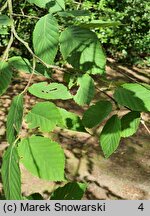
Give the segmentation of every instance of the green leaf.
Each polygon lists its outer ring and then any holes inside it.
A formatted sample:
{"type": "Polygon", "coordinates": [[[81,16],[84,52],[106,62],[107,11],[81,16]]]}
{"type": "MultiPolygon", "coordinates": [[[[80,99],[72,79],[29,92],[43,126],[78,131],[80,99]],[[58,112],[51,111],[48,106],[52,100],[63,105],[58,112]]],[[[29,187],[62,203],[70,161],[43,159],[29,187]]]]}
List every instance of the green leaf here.
{"type": "Polygon", "coordinates": [[[58,15],[62,17],[72,17],[85,16],[89,16],[90,14],[88,10],[72,10],[68,11],[58,12],[58,15]]]}
{"type": "Polygon", "coordinates": [[[61,100],[71,99],[72,97],[68,90],[67,90],[66,86],[62,85],[64,84],[55,83],[47,84],[47,82],[42,82],[34,84],[27,90],[31,93],[31,94],[37,97],[45,99],[63,99],[61,100]]]}
{"type": "Polygon", "coordinates": [[[140,123],[140,113],[135,111],[131,111],[133,112],[130,112],[125,115],[121,118],[121,136],[124,137],[128,137],[133,135],[137,130],[140,123]]]}
{"type": "Polygon", "coordinates": [[[8,35],[9,33],[8,34],[8,29],[6,28],[0,28],[0,35],[8,35]]]}
{"type": "Polygon", "coordinates": [[[12,57],[8,59],[8,64],[9,62],[10,68],[11,66],[13,70],[14,69],[21,72],[30,73],[32,72],[32,67],[28,59],[24,58],[23,58],[20,56],[15,56],[13,57],[12,57]]]}
{"type": "Polygon", "coordinates": [[[88,28],[98,28],[113,27],[118,26],[122,23],[115,21],[108,21],[96,20],[92,20],[92,22],[88,23],[84,23],[80,24],[81,27],[88,28]]]}
{"type": "Polygon", "coordinates": [[[87,185],[83,183],[69,182],[71,183],[67,183],[65,186],[57,188],[53,193],[50,199],[53,200],[81,200],[87,187],[87,185]]]}
{"type": "Polygon", "coordinates": [[[11,24],[11,19],[6,15],[0,15],[0,28],[3,26],[10,26],[11,24]]]}
{"type": "Polygon", "coordinates": [[[21,192],[21,175],[19,167],[19,159],[16,147],[14,145],[10,145],[12,146],[9,146],[5,153],[4,153],[2,166],[1,170],[2,176],[3,186],[5,194],[6,200],[20,200],[22,199],[21,192]]]}
{"type": "Polygon", "coordinates": [[[18,152],[21,159],[20,160],[28,171],[32,173],[35,176],[39,177],[39,178],[51,181],[61,181],[65,180],[64,177],[65,158],[64,153],[62,149],[59,144],[47,138],[39,136],[31,136],[33,137],[26,138],[21,141],[18,145],[18,152]]]}
{"type": "Polygon", "coordinates": [[[0,62],[0,96],[6,91],[11,81],[12,76],[12,72],[9,67],[8,63],[4,62],[0,62]]]}
{"type": "Polygon", "coordinates": [[[110,113],[112,110],[112,104],[108,101],[101,101],[97,102],[94,106],[93,104],[89,109],[85,111],[83,116],[82,121],[85,127],[90,128],[91,128],[97,125],[103,121],[110,113]]]}
{"type": "Polygon", "coordinates": [[[95,33],[87,29],[75,26],[73,27],[69,27],[61,33],[60,40],[60,49],[64,59],[68,61],[74,68],[84,71],[86,71],[92,74],[103,74],[105,71],[106,58],[98,39],[95,33]]]}
{"type": "Polygon", "coordinates": [[[117,102],[121,105],[126,106],[132,110],[135,111],[146,111],[144,112],[150,111],[150,90],[147,88],[146,88],[139,84],[133,83],[125,83],[127,84],[123,84],[121,87],[117,88],[114,94],[114,97],[117,102]]]}
{"type": "Polygon", "coordinates": [[[121,137],[121,122],[117,115],[113,115],[106,123],[101,133],[100,138],[100,143],[105,156],[107,158],[116,150],[119,144],[121,137]]]}
{"type": "Polygon", "coordinates": [[[61,122],[62,122],[62,118],[59,111],[56,106],[56,105],[50,102],[40,102],[39,104],[38,102],[26,116],[25,118],[26,118],[27,123],[29,123],[29,128],[33,129],[34,128],[39,127],[39,129],[43,132],[48,132],[53,130],[56,126],[57,125],[61,122]]]}
{"type": "Polygon", "coordinates": [[[95,92],[95,88],[93,79],[87,74],[83,75],[83,76],[78,78],[77,83],[79,86],[79,88],[75,96],[74,97],[75,102],[80,105],[83,106],[81,105],[89,104],[91,101],[93,97],[95,92]]]}
{"type": "Polygon", "coordinates": [[[25,199],[30,200],[43,200],[43,199],[42,195],[38,193],[33,193],[35,194],[32,194],[27,197],[25,197],[25,199]]]}
{"type": "Polygon", "coordinates": [[[53,13],[63,10],[65,10],[65,1],[63,0],[28,0],[28,2],[33,3],[38,6],[42,8],[45,8],[49,10],[49,12],[53,13]]]}
{"type": "Polygon", "coordinates": [[[58,24],[56,20],[51,14],[48,14],[44,16],[36,23],[35,28],[33,32],[33,44],[35,52],[35,54],[48,64],[53,64],[54,60],[58,50],[59,36],[59,31],[58,24]]]}
{"type": "Polygon", "coordinates": [[[22,123],[23,111],[23,95],[20,94],[20,95],[14,97],[11,104],[9,112],[7,117],[6,130],[6,135],[8,143],[11,144],[15,141],[16,138],[19,133],[22,123]]]}
{"type": "Polygon", "coordinates": [[[69,129],[69,130],[78,131],[84,132],[85,130],[83,125],[79,117],[79,116],[74,113],[68,111],[62,108],[58,108],[59,111],[62,118],[62,123],[59,125],[62,127],[69,129]]]}

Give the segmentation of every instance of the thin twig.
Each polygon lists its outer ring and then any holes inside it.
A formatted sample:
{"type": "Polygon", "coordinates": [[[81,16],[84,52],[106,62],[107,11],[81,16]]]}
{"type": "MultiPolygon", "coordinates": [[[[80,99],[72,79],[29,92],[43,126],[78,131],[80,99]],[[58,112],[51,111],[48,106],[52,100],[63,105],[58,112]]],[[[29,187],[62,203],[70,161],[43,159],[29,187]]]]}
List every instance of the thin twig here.
{"type": "Polygon", "coordinates": [[[145,122],[142,118],[141,122],[145,128],[148,132],[150,135],[150,130],[149,129],[145,123],[145,122]]]}
{"type": "Polygon", "coordinates": [[[27,90],[31,83],[33,75],[34,75],[36,64],[36,60],[33,56],[33,61],[32,72],[29,78],[29,80],[26,86],[22,92],[20,93],[22,94],[26,93],[27,90]]]}
{"type": "Polygon", "coordinates": [[[4,5],[0,8],[0,12],[4,11],[7,7],[7,0],[4,5]]]}
{"type": "Polygon", "coordinates": [[[9,54],[10,49],[12,45],[14,37],[13,32],[12,30],[11,33],[10,39],[6,48],[4,52],[2,57],[2,61],[7,61],[9,54]]]}
{"type": "Polygon", "coordinates": [[[23,17],[33,19],[41,19],[39,17],[26,15],[13,13],[12,16],[23,17]]]}

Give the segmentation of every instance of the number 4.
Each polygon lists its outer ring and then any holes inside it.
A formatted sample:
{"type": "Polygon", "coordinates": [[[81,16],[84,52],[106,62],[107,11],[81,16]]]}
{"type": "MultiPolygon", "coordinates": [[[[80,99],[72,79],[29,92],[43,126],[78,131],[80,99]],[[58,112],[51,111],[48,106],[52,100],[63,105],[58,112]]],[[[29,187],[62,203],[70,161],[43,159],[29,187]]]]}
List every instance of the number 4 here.
{"type": "Polygon", "coordinates": [[[143,203],[141,203],[138,208],[139,210],[143,211],[144,209],[143,203]]]}

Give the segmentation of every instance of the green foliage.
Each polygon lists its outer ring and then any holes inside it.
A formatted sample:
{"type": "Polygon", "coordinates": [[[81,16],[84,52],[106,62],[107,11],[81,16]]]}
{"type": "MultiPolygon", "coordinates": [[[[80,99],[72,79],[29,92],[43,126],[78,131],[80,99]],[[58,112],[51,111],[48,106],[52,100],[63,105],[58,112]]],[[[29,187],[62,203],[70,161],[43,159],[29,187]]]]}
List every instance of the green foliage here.
{"type": "Polygon", "coordinates": [[[82,121],[85,127],[90,128],[91,128],[101,123],[109,114],[112,110],[112,106],[110,102],[108,101],[99,101],[94,105],[92,105],[89,109],[85,111],[83,116],[82,121]]]}
{"type": "Polygon", "coordinates": [[[100,144],[104,153],[105,157],[108,158],[117,148],[119,144],[121,137],[121,122],[117,115],[113,115],[107,122],[104,127],[101,133],[100,138],[100,144]]]}
{"type": "Polygon", "coordinates": [[[0,31],[3,37],[0,40],[3,54],[0,61],[0,95],[4,94],[11,82],[12,77],[16,79],[16,73],[28,73],[29,77],[29,81],[23,91],[13,98],[8,114],[6,126],[6,136],[7,140],[10,145],[3,156],[2,171],[2,177],[4,190],[6,199],[44,199],[38,194],[32,194],[28,197],[22,197],[21,190],[21,177],[19,165],[21,162],[27,170],[33,175],[45,180],[52,181],[65,181],[69,182],[65,186],[57,188],[52,194],[51,199],[68,199],[73,200],[82,198],[87,186],[85,183],[71,182],[65,178],[65,157],[63,149],[58,143],[53,140],[53,135],[55,128],[86,132],[88,134],[88,128],[99,127],[102,121],[104,125],[99,136],[100,145],[106,158],[110,157],[117,149],[122,137],[128,137],[132,135],[137,131],[141,118],[141,112],[146,112],[150,111],[150,86],[145,83],[125,83],[117,87],[113,87],[114,95],[109,95],[109,87],[99,89],[96,85],[104,81],[111,86],[111,78],[107,79],[107,73],[105,75],[106,57],[100,42],[102,42],[110,53],[117,55],[134,56],[135,52],[139,53],[147,52],[149,46],[146,46],[148,39],[144,37],[143,29],[147,34],[147,6],[142,2],[139,9],[139,1],[125,0],[120,3],[114,0],[102,1],[84,1],[76,7],[76,3],[71,0],[56,0],[58,1],[39,0],[17,1],[13,0],[13,14],[11,14],[11,8],[7,4],[7,8],[2,10],[3,14],[0,14],[0,31]],[[69,103],[75,104],[83,110],[80,116],[63,108],[57,106],[58,100],[65,100],[69,103]],[[30,111],[26,110],[26,99],[27,92],[38,98],[39,102],[32,107],[30,107],[30,111]],[[48,82],[44,82],[34,83],[30,86],[34,74],[48,78],[48,82]],[[22,120],[26,121],[29,130],[25,139],[22,134],[22,120]],[[109,101],[99,95],[95,95],[95,88],[108,97],[109,101]],[[129,112],[126,115],[120,116],[122,108],[129,112]],[[61,72],[56,80],[54,73],[56,71],[61,72]],[[55,104],[50,101],[55,99],[55,104]],[[19,11],[23,11],[22,15],[19,11]],[[94,80],[98,80],[97,84],[94,80]],[[50,138],[44,137],[48,135],[50,138]]]}
{"type": "Polygon", "coordinates": [[[21,141],[18,145],[18,151],[20,159],[20,162],[24,165],[26,169],[34,175],[42,179],[53,181],[61,181],[65,180],[64,177],[64,168],[65,162],[64,153],[59,144],[53,141],[48,138],[37,136],[31,136],[33,137],[26,138],[21,141]]]}
{"type": "Polygon", "coordinates": [[[59,111],[55,105],[56,104],[54,104],[50,102],[40,102],[42,103],[37,103],[32,109],[26,116],[26,120],[28,124],[29,122],[29,128],[33,129],[34,128],[39,127],[39,129],[43,132],[48,132],[53,130],[56,126],[57,125],[62,121],[62,118],[59,112],[59,111]]]}
{"type": "Polygon", "coordinates": [[[8,65],[9,64],[5,62],[1,62],[0,60],[0,95],[2,95],[7,89],[11,81],[12,76],[12,72],[8,65]]]}
{"type": "Polygon", "coordinates": [[[6,134],[7,140],[9,144],[14,144],[12,143],[16,140],[17,136],[18,135],[22,124],[23,112],[23,95],[21,94],[19,95],[14,97],[12,101],[12,104],[11,104],[7,119],[6,130],[6,134]]]}
{"type": "Polygon", "coordinates": [[[9,200],[20,200],[22,199],[21,192],[21,176],[19,166],[19,158],[16,147],[15,145],[10,145],[4,154],[3,159],[2,167],[1,169],[3,185],[4,190],[6,199],[9,200]]]}
{"type": "Polygon", "coordinates": [[[133,112],[130,112],[122,117],[121,120],[121,136],[123,137],[127,137],[131,136],[135,133],[136,133],[137,130],[140,123],[140,113],[135,111],[131,111],[133,112]]]}
{"type": "Polygon", "coordinates": [[[119,104],[127,107],[134,111],[146,111],[144,112],[150,111],[150,90],[139,84],[133,83],[127,83],[125,84],[124,84],[120,87],[116,89],[114,96],[114,97],[119,104]]]}
{"type": "Polygon", "coordinates": [[[72,182],[68,183],[65,186],[57,188],[52,195],[50,199],[53,200],[81,200],[81,199],[83,196],[87,186],[86,184],[73,182],[71,183],[72,182]]]}
{"type": "Polygon", "coordinates": [[[63,84],[55,83],[48,84],[45,82],[39,82],[41,83],[34,84],[28,89],[30,93],[37,97],[45,99],[60,99],[64,100],[71,99],[72,97],[68,90],[67,89],[63,84]]]}

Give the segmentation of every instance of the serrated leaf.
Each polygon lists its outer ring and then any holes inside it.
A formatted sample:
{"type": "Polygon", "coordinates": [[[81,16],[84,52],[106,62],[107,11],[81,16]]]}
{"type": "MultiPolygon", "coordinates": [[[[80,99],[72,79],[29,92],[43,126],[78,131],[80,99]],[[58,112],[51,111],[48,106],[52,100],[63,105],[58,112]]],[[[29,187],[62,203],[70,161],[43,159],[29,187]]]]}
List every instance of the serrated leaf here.
{"type": "Polygon", "coordinates": [[[58,12],[58,15],[62,17],[72,17],[85,16],[89,16],[90,14],[88,10],[72,10],[68,11],[58,12]]]}
{"type": "Polygon", "coordinates": [[[100,144],[102,148],[104,154],[107,159],[117,148],[119,144],[121,137],[121,122],[117,115],[113,115],[106,123],[100,135],[100,144]]]}
{"type": "Polygon", "coordinates": [[[65,180],[64,178],[64,174],[65,160],[64,153],[62,149],[59,144],[47,138],[39,136],[31,136],[33,137],[26,138],[21,141],[18,145],[18,151],[20,158],[21,164],[22,162],[25,167],[25,168],[35,176],[39,177],[39,178],[51,181],[61,181],[65,180]]]}
{"type": "Polygon", "coordinates": [[[135,111],[131,111],[133,112],[130,112],[125,115],[121,118],[121,136],[124,137],[128,137],[133,135],[137,130],[140,123],[140,113],[135,111]]]}
{"type": "Polygon", "coordinates": [[[8,63],[4,62],[0,62],[0,95],[2,95],[7,89],[11,81],[12,76],[12,72],[9,67],[8,63]]]}
{"type": "Polygon", "coordinates": [[[4,153],[1,171],[2,175],[3,187],[5,194],[6,200],[20,200],[22,199],[21,192],[21,175],[19,167],[19,159],[16,147],[14,145],[10,145],[12,146],[9,146],[5,153],[4,153]]]}
{"type": "Polygon", "coordinates": [[[53,130],[56,126],[57,125],[61,122],[62,122],[62,118],[59,111],[56,106],[56,105],[50,102],[40,102],[39,104],[38,102],[26,116],[25,118],[27,123],[28,123],[29,128],[33,129],[34,128],[39,127],[40,131],[44,132],[48,132],[53,130]]]}
{"type": "Polygon", "coordinates": [[[90,128],[91,128],[99,124],[109,115],[112,110],[112,104],[108,101],[101,101],[97,102],[94,106],[93,104],[89,109],[85,111],[83,116],[82,121],[85,127],[90,128]]]}
{"type": "Polygon", "coordinates": [[[62,108],[58,108],[59,111],[62,118],[62,124],[61,122],[60,126],[66,128],[70,130],[79,131],[83,131],[81,132],[85,131],[85,130],[80,118],[79,117],[79,116],[74,113],[68,111],[62,108]]]}
{"type": "Polygon", "coordinates": [[[79,86],[79,88],[75,96],[74,97],[75,102],[80,105],[82,106],[86,104],[89,104],[91,101],[93,97],[95,92],[95,88],[93,79],[87,74],[83,75],[83,76],[78,78],[77,83],[79,86]]]}
{"type": "Polygon", "coordinates": [[[61,100],[71,99],[72,97],[68,90],[67,91],[67,87],[62,84],[56,83],[47,84],[47,82],[41,82],[39,83],[33,84],[28,90],[30,93],[37,97],[45,99],[63,99],[61,100]]]}
{"type": "Polygon", "coordinates": [[[96,20],[92,20],[92,22],[88,23],[84,23],[80,24],[81,27],[88,28],[99,28],[112,27],[119,26],[121,23],[118,21],[108,21],[96,20]]]}
{"type": "Polygon", "coordinates": [[[3,26],[10,26],[11,24],[11,19],[6,15],[0,15],[0,28],[3,26]]]}
{"type": "Polygon", "coordinates": [[[146,111],[144,112],[150,111],[150,90],[139,84],[135,83],[125,83],[127,84],[123,84],[121,87],[117,88],[114,94],[114,97],[117,102],[121,105],[126,106],[132,110],[135,111],[146,111]]]}
{"type": "Polygon", "coordinates": [[[16,137],[19,133],[21,127],[23,114],[23,95],[21,94],[16,96],[15,96],[12,101],[9,111],[7,119],[6,128],[6,135],[8,143],[11,144],[15,141],[16,137]]]}
{"type": "Polygon", "coordinates": [[[61,33],[60,40],[60,49],[64,59],[68,61],[74,68],[93,74],[103,74],[105,71],[106,58],[98,39],[95,33],[87,29],[75,26],[71,27],[69,27],[61,33]]]}
{"type": "Polygon", "coordinates": [[[20,56],[16,56],[12,57],[8,59],[8,64],[9,62],[10,67],[12,67],[12,69],[16,69],[15,70],[27,73],[31,73],[32,71],[32,67],[28,59],[24,58],[23,58],[20,56]]]}
{"type": "Polygon", "coordinates": [[[54,60],[58,50],[59,38],[59,31],[58,24],[56,20],[51,14],[47,14],[41,18],[40,19],[36,24],[33,33],[33,45],[35,52],[35,54],[48,64],[53,64],[54,60]]]}
{"type": "Polygon", "coordinates": [[[87,187],[87,185],[83,183],[70,182],[65,185],[65,186],[57,188],[53,193],[50,199],[53,200],[81,200],[87,187]]]}
{"type": "Polygon", "coordinates": [[[38,6],[42,8],[45,8],[49,10],[49,12],[53,13],[63,10],[65,10],[65,1],[63,0],[28,0],[28,2],[33,3],[38,6]]]}

